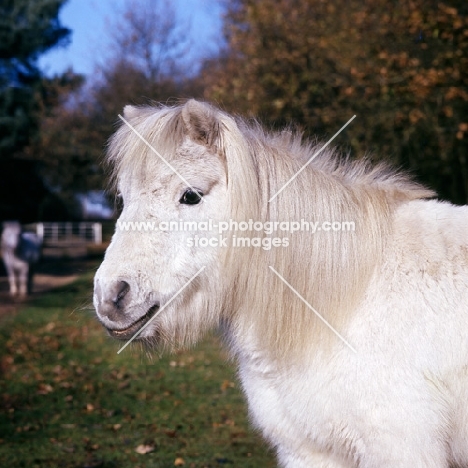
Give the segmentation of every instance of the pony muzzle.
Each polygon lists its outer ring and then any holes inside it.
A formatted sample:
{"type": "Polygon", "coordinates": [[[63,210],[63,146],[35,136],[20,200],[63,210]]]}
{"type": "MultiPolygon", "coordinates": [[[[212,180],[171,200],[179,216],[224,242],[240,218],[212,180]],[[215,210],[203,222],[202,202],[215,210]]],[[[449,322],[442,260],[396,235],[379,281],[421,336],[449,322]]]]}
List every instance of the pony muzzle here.
{"type": "Polygon", "coordinates": [[[122,279],[113,280],[109,282],[100,279],[95,280],[94,303],[98,318],[102,324],[107,330],[112,337],[124,340],[129,339],[150,321],[160,308],[160,300],[155,300],[154,295],[151,300],[142,302],[138,301],[136,292],[138,288],[130,282],[122,279]]]}

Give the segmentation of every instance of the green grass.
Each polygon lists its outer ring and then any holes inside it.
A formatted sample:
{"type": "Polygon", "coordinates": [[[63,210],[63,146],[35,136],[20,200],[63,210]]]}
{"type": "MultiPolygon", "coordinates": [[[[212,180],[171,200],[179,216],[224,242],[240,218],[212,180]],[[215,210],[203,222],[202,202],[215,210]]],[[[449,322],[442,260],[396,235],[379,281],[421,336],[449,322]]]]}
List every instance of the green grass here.
{"type": "Polygon", "coordinates": [[[145,467],[275,467],[274,458],[258,435],[249,428],[244,398],[241,394],[232,366],[227,364],[221,347],[215,337],[210,337],[192,350],[162,357],[156,355],[150,360],[137,345],[117,355],[119,344],[107,337],[91,310],[85,308],[90,296],[92,275],[87,274],[72,285],[47,294],[21,309],[19,313],[0,322],[0,467],[130,468],[145,467]],[[137,453],[136,448],[145,446],[152,451],[145,454],[137,453]]]}

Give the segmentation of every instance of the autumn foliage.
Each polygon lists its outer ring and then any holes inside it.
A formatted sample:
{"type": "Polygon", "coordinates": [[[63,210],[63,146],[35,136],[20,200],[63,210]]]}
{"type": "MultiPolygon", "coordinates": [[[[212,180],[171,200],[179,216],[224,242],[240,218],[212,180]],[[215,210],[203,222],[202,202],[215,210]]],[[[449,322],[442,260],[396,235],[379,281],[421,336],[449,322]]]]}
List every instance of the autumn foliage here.
{"type": "Polygon", "coordinates": [[[224,31],[227,45],[220,60],[208,61],[204,69],[205,97],[220,103],[230,110],[259,117],[274,126],[296,122],[308,133],[325,136],[333,134],[352,114],[358,114],[347,134],[351,148],[360,155],[371,150],[373,157],[389,159],[414,172],[443,196],[459,203],[468,203],[468,163],[467,159],[468,117],[468,4],[462,1],[438,2],[431,0],[403,0],[391,2],[380,0],[279,0],[230,0],[226,13],[224,31]]]}

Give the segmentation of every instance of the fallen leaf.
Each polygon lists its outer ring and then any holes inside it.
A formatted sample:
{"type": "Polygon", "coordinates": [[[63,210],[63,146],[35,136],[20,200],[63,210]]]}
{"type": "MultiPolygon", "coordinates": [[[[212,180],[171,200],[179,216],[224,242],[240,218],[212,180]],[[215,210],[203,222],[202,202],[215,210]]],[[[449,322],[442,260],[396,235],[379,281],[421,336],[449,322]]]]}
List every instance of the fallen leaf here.
{"type": "Polygon", "coordinates": [[[125,381],[124,381],[118,384],[118,389],[121,390],[129,387],[130,386],[130,382],[131,381],[127,380],[125,381]]]}
{"type": "Polygon", "coordinates": [[[137,448],[136,446],[135,452],[139,453],[140,454],[146,454],[151,452],[155,450],[154,446],[141,444],[137,448]]]}
{"type": "Polygon", "coordinates": [[[45,395],[54,391],[51,385],[47,384],[43,384],[41,383],[38,388],[37,394],[41,395],[45,395]]]}
{"type": "Polygon", "coordinates": [[[236,385],[232,382],[228,380],[224,380],[221,385],[221,389],[223,392],[227,390],[229,388],[234,388],[235,386],[236,385]]]}
{"type": "Polygon", "coordinates": [[[167,437],[168,436],[170,438],[175,438],[177,433],[176,432],[175,430],[170,430],[168,429],[164,431],[167,437]]]}

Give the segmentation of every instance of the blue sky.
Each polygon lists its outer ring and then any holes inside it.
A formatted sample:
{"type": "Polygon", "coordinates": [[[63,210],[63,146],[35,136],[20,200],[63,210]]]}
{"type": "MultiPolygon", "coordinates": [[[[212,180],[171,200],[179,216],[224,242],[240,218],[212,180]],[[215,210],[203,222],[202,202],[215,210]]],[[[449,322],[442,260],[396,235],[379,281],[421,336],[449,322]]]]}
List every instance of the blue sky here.
{"type": "MultiPolygon", "coordinates": [[[[90,75],[96,64],[106,59],[106,46],[109,42],[109,30],[116,20],[126,0],[69,0],[61,10],[60,17],[62,25],[72,30],[71,42],[67,47],[56,48],[40,58],[39,64],[42,69],[48,76],[65,71],[69,67],[73,67],[75,72],[90,75]]],[[[200,57],[208,51],[214,52],[221,41],[221,0],[172,0],[181,19],[190,25],[191,51],[192,57],[200,57]]]]}

